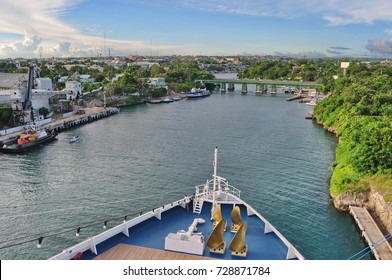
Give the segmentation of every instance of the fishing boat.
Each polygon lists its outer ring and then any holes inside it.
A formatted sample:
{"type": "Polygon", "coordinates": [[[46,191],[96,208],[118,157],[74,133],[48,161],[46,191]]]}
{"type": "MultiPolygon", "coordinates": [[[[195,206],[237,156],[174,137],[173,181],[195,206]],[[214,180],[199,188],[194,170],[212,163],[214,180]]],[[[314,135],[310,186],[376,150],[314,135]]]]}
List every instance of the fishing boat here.
{"type": "Polygon", "coordinates": [[[56,131],[47,129],[38,129],[36,126],[32,125],[25,131],[16,137],[15,140],[3,145],[0,149],[1,152],[11,154],[23,153],[38,147],[42,145],[50,142],[56,139],[57,133],[56,131]]]}
{"type": "MultiPolygon", "coordinates": [[[[227,179],[217,175],[217,148],[215,148],[213,165],[214,171],[213,178],[200,185],[196,186],[194,194],[183,197],[145,212],[141,212],[131,219],[125,216],[122,223],[95,236],[89,238],[73,246],[50,258],[54,260],[82,259],[87,260],[94,259],[105,260],[114,259],[141,260],[208,259],[253,260],[259,259],[270,260],[278,260],[291,259],[300,260],[304,258],[290,242],[265,218],[255,209],[241,198],[241,191],[228,183],[227,179]]],[[[38,240],[41,246],[43,237],[38,240]]],[[[106,228],[107,220],[102,225],[106,228]]],[[[81,228],[77,228],[79,233],[81,228]]]]}
{"type": "Polygon", "coordinates": [[[76,135],[72,137],[69,142],[72,143],[76,142],[76,141],[80,140],[80,136],[78,135],[76,135]]]}
{"type": "Polygon", "coordinates": [[[194,98],[205,97],[210,95],[210,92],[208,90],[204,89],[204,90],[193,88],[192,89],[190,92],[186,92],[187,99],[188,98],[194,98]]]}

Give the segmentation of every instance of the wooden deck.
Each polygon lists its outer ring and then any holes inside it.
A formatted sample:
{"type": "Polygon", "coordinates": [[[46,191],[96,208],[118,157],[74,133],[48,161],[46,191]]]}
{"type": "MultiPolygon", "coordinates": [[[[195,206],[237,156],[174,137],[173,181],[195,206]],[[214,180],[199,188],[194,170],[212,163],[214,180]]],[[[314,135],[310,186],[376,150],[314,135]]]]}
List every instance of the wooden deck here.
{"type": "Polygon", "coordinates": [[[119,244],[114,247],[110,249],[102,254],[98,255],[94,260],[213,260],[213,259],[201,256],[174,252],[137,246],[124,244],[119,244]]]}
{"type": "Polygon", "coordinates": [[[350,212],[353,216],[362,232],[362,236],[366,239],[370,247],[374,248],[373,253],[377,260],[392,260],[392,249],[388,242],[381,242],[385,240],[384,235],[378,227],[374,220],[369,213],[366,208],[362,207],[358,207],[350,206],[350,212]]]}

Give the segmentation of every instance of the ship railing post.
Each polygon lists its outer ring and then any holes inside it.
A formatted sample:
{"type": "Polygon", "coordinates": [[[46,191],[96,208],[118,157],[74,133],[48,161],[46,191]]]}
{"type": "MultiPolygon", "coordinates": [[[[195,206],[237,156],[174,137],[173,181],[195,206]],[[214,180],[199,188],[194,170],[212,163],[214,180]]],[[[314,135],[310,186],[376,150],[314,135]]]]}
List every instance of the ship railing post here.
{"type": "Polygon", "coordinates": [[[96,246],[94,238],[91,238],[90,241],[90,251],[94,253],[96,255],[98,255],[96,246]]]}
{"type": "Polygon", "coordinates": [[[287,254],[286,259],[292,259],[297,258],[296,253],[295,255],[295,251],[291,245],[290,247],[289,245],[287,254]]]}

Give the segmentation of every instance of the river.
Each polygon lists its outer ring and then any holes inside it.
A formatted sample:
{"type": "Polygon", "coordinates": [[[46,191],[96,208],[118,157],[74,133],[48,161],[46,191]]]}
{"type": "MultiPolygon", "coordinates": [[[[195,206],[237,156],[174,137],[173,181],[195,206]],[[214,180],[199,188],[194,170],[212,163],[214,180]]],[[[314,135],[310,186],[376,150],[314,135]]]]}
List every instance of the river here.
{"type": "Polygon", "coordinates": [[[142,211],[156,207],[194,192],[193,186],[201,184],[211,178],[214,146],[219,147],[218,175],[227,178],[231,184],[242,190],[241,197],[248,202],[273,224],[307,259],[346,259],[366,246],[353,219],[346,213],[341,213],[335,210],[329,196],[330,164],[334,161],[335,137],[313,122],[303,118],[310,108],[296,101],[285,102],[286,94],[256,96],[253,92],[243,95],[237,91],[224,94],[216,92],[209,97],[196,100],[183,100],[168,104],[148,104],[125,108],[117,115],[61,133],[56,141],[24,155],[10,155],[0,154],[1,186],[0,199],[0,259],[46,259],[75,243],[103,230],[103,221],[108,220],[109,227],[121,222],[125,215],[129,217],[142,211]],[[77,133],[82,139],[70,145],[69,139],[77,133]],[[44,235],[42,248],[36,249],[37,238],[44,235]],[[81,227],[80,236],[75,237],[76,227],[81,227]]]}

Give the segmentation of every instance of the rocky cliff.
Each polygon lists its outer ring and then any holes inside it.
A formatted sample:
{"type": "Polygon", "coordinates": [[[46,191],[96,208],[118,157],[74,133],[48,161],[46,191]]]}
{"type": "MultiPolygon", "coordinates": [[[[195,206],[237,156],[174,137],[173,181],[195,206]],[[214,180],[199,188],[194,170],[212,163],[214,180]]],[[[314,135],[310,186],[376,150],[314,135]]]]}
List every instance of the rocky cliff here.
{"type": "Polygon", "coordinates": [[[388,232],[392,232],[392,203],[384,200],[383,196],[376,191],[371,188],[369,191],[356,194],[353,192],[349,192],[343,193],[335,197],[333,197],[333,201],[336,208],[342,211],[348,211],[350,205],[357,206],[366,207],[375,219],[375,220],[379,225],[381,229],[388,232]]]}

